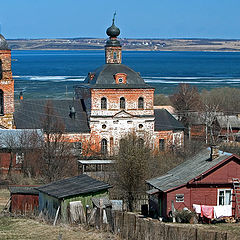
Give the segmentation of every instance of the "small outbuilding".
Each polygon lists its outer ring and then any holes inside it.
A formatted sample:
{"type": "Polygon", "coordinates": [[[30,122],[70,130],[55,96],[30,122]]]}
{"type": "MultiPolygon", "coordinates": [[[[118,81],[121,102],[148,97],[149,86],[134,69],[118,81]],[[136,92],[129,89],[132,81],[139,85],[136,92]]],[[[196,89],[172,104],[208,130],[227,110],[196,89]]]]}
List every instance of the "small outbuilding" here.
{"type": "Polygon", "coordinates": [[[162,176],[148,180],[147,183],[151,188],[148,192],[150,201],[150,208],[154,213],[156,217],[168,217],[171,213],[173,204],[176,210],[182,210],[183,208],[187,208],[193,211],[193,205],[222,206],[229,206],[231,209],[231,216],[240,217],[240,198],[237,193],[240,191],[235,188],[235,184],[240,178],[240,157],[233,154],[220,151],[215,146],[213,147],[204,149],[197,154],[171,170],[162,176]]]}
{"type": "Polygon", "coordinates": [[[69,208],[70,202],[77,201],[81,201],[83,208],[86,209],[86,205],[92,207],[92,198],[97,197],[108,196],[108,190],[111,186],[106,183],[92,178],[84,174],[78,176],[57,181],[37,188],[39,192],[39,212],[41,212],[49,217],[49,219],[54,219],[58,212],[63,222],[68,222],[69,212],[69,208]]]}
{"type": "Polygon", "coordinates": [[[36,214],[38,211],[38,203],[39,203],[38,199],[39,199],[38,195],[38,191],[34,188],[38,186],[21,186],[17,185],[19,186],[9,186],[10,195],[11,199],[10,206],[10,211],[11,213],[20,214],[25,214],[23,215],[30,214],[36,214]]]}

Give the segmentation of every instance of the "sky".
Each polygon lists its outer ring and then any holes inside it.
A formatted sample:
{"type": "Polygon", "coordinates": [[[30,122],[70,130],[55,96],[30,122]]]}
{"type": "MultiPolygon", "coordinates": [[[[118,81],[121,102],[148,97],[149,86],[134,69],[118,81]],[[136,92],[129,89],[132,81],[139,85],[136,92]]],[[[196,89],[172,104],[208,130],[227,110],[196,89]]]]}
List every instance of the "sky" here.
{"type": "Polygon", "coordinates": [[[0,16],[1,32],[7,39],[26,38],[56,38],[93,37],[106,38],[106,28],[110,26],[114,12],[117,12],[115,24],[121,29],[120,38],[213,38],[240,39],[240,0],[0,0],[0,16]]]}

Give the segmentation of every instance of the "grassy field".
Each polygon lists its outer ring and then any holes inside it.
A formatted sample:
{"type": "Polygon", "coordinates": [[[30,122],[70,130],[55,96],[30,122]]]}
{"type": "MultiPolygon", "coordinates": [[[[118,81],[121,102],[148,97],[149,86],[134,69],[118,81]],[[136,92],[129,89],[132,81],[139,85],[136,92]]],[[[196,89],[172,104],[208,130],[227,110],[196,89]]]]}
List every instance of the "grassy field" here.
{"type": "MultiPolygon", "coordinates": [[[[78,226],[60,225],[54,226],[38,220],[39,219],[34,219],[26,218],[5,216],[2,214],[0,214],[0,239],[3,240],[9,239],[10,240],[56,240],[83,240],[81,239],[90,240],[105,240],[107,239],[116,240],[120,239],[118,237],[111,234],[112,233],[101,232],[94,229],[85,229],[82,227],[78,226]]],[[[9,191],[6,189],[0,189],[0,213],[9,199],[9,191]]]]}

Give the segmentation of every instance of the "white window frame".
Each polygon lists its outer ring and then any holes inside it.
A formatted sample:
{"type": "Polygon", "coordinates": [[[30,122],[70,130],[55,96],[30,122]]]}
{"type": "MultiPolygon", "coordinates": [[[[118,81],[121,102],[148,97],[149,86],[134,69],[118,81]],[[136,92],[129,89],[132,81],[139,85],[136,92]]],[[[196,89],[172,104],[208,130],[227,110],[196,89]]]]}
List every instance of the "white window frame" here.
{"type": "Polygon", "coordinates": [[[184,202],[184,194],[176,194],[175,199],[176,202],[184,202]],[[182,199],[180,199],[181,196],[182,199]]]}
{"type": "Polygon", "coordinates": [[[219,197],[220,191],[224,191],[224,205],[220,205],[223,206],[228,204],[225,204],[226,198],[225,200],[226,192],[227,191],[231,191],[230,205],[232,206],[232,196],[233,190],[229,188],[226,188],[222,189],[218,189],[217,198],[217,204],[219,207],[219,197]]]}

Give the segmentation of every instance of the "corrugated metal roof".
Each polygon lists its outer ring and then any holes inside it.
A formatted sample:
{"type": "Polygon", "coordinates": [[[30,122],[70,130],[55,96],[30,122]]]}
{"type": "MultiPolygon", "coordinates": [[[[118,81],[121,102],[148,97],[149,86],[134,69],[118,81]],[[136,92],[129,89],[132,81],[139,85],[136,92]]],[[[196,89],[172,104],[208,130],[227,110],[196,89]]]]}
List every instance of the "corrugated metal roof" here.
{"type": "Polygon", "coordinates": [[[220,127],[223,128],[227,128],[229,122],[230,127],[233,128],[240,128],[240,118],[238,118],[238,117],[234,115],[235,116],[217,116],[217,122],[218,122],[220,127]]]}
{"type": "Polygon", "coordinates": [[[9,190],[11,194],[27,194],[38,195],[39,191],[35,189],[38,186],[9,186],[9,190]]]}
{"type": "Polygon", "coordinates": [[[67,197],[83,194],[96,192],[107,189],[111,187],[110,185],[106,183],[92,178],[84,174],[78,176],[61,180],[36,188],[40,191],[56,198],[61,199],[67,197]]]}
{"type": "Polygon", "coordinates": [[[78,160],[79,163],[84,164],[110,164],[115,162],[112,160],[78,160]]]}
{"type": "Polygon", "coordinates": [[[91,132],[88,125],[86,112],[83,110],[82,106],[81,101],[77,100],[73,101],[74,100],[23,100],[20,104],[16,109],[14,116],[14,120],[17,128],[22,129],[42,129],[43,125],[43,120],[46,116],[45,107],[48,101],[51,103],[53,112],[52,117],[58,117],[62,121],[65,127],[66,132],[74,132],[86,133],[91,132]],[[70,106],[74,106],[76,113],[75,118],[70,118],[69,114],[70,112],[70,106]]]}
{"type": "Polygon", "coordinates": [[[220,156],[214,160],[210,161],[210,152],[211,152],[210,148],[208,148],[201,151],[197,154],[171,170],[164,175],[159,177],[148,180],[146,182],[155,188],[156,188],[162,191],[166,191],[179,186],[184,185],[191,180],[205,172],[218,164],[222,161],[228,158],[231,154],[225,152],[219,151],[220,152],[220,156]]]}
{"type": "Polygon", "coordinates": [[[184,126],[178,121],[165,109],[156,109],[154,110],[155,120],[155,125],[154,130],[157,131],[175,130],[183,130],[184,128],[184,126]]]}

